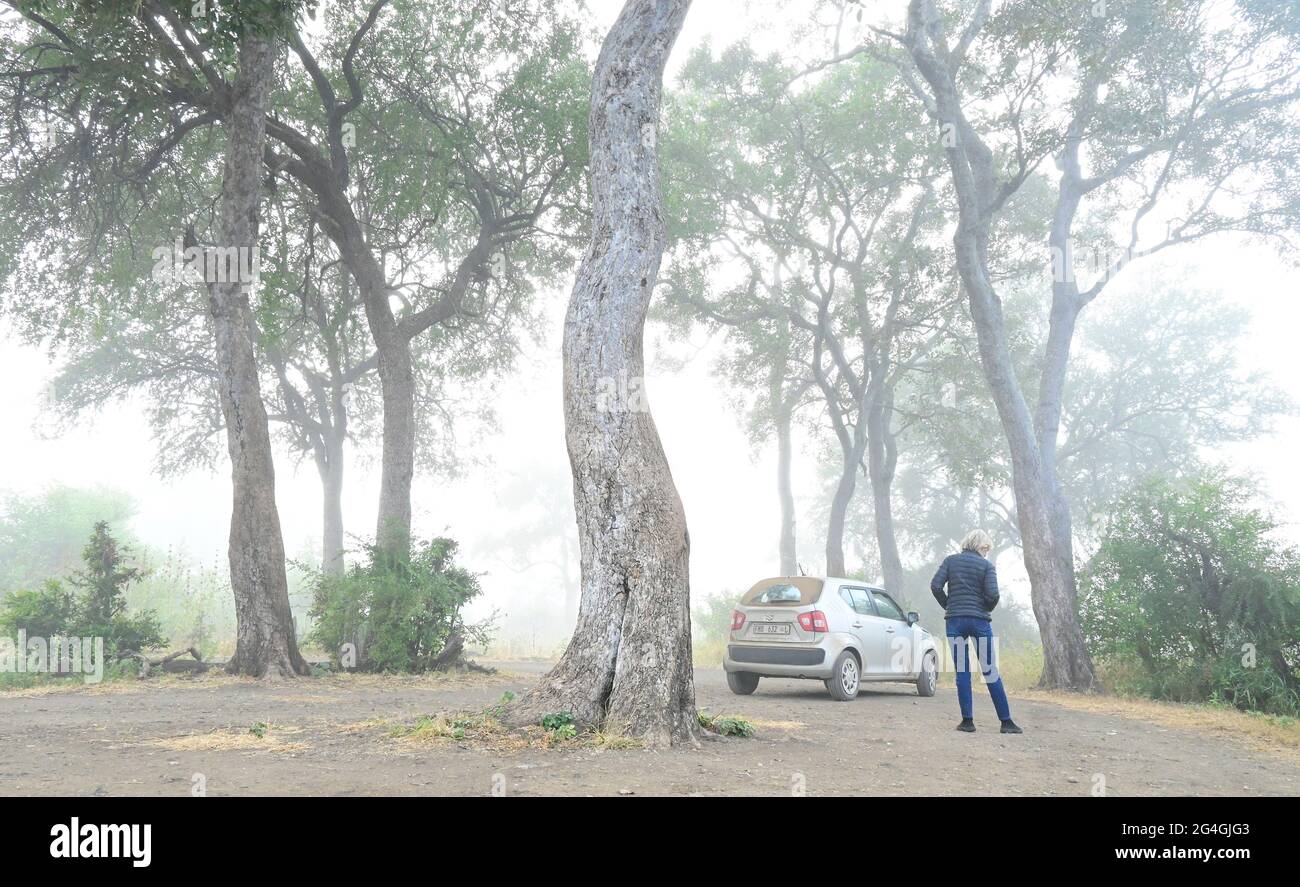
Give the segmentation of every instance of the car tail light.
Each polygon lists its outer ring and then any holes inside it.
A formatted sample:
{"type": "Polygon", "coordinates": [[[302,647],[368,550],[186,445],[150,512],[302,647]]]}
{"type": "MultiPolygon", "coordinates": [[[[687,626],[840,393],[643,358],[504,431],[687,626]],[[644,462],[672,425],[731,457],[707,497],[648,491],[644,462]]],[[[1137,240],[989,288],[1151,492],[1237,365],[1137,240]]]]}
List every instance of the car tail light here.
{"type": "Polygon", "coordinates": [[[800,626],[806,631],[828,633],[828,625],[825,613],[819,610],[815,610],[807,613],[800,613],[797,618],[800,626]]]}
{"type": "Polygon", "coordinates": [[[732,616],[731,627],[732,632],[742,630],[746,620],[745,614],[738,610],[733,610],[732,616]]]}

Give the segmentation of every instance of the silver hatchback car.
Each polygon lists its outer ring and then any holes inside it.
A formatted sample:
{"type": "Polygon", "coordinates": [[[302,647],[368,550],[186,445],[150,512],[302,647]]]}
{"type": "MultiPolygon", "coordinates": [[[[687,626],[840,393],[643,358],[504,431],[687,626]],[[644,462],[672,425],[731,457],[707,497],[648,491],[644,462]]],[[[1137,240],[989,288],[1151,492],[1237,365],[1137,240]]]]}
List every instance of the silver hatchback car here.
{"type": "Polygon", "coordinates": [[[857,580],[809,577],[780,577],[761,580],[745,594],[733,612],[730,638],[723,664],[731,691],[742,696],[754,693],[761,677],[822,679],[833,698],[842,702],[856,698],[861,682],[894,681],[915,683],[920,696],[935,695],[939,647],[932,635],[918,624],[917,613],[905,613],[886,592],[857,580]]]}

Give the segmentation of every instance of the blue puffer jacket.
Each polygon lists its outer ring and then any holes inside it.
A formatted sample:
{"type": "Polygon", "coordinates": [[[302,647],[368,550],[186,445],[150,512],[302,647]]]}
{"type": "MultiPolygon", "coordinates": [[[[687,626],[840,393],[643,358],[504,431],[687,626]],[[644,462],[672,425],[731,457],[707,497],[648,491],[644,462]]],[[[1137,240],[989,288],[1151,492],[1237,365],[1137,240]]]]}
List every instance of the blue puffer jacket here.
{"type": "Polygon", "coordinates": [[[932,593],[945,612],[945,618],[970,617],[991,620],[991,611],[996,607],[999,600],[999,591],[995,567],[992,562],[972,550],[964,550],[945,559],[931,582],[932,593]]]}

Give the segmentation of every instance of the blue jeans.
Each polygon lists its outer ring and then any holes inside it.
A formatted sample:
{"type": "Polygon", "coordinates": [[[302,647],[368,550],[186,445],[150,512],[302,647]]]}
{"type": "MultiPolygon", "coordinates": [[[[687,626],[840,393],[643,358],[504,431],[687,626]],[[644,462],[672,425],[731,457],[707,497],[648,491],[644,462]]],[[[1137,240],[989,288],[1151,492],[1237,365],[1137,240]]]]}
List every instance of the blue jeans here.
{"type": "Polygon", "coordinates": [[[1011,718],[1008,701],[1002,681],[997,671],[993,632],[989,620],[970,617],[953,617],[945,620],[946,632],[956,673],[956,684],[961,714],[964,719],[973,718],[972,684],[969,656],[969,641],[974,640],[981,671],[984,676],[999,719],[1005,721],[1011,718]]]}

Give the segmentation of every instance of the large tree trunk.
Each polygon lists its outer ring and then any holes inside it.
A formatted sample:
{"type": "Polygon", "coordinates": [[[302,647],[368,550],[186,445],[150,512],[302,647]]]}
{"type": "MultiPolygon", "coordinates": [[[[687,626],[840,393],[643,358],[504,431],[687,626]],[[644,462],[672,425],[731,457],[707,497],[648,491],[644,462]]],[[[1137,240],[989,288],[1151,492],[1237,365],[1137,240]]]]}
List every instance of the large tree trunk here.
{"type": "MultiPolygon", "coordinates": [[[[249,295],[251,280],[238,279],[212,282],[209,287],[220,391],[232,466],[233,508],[229,544],[231,581],[236,605],[237,647],[228,667],[233,673],[271,677],[305,674],[309,671],[297,648],[288,595],[283,541],[275,500],[275,479],[268,422],[259,386],[249,295]]],[[[256,248],[266,103],[273,75],[274,47],[267,39],[249,36],[240,45],[238,74],[227,124],[227,145],[221,201],[221,248],[236,248],[242,256],[252,256],[256,248]]]]}
{"type": "Polygon", "coordinates": [[[655,744],[694,742],[698,735],[693,678],[689,604],[689,542],[685,518],[652,417],[643,400],[611,403],[610,392],[640,385],[644,373],[643,327],[659,267],[665,238],[656,150],[664,65],[687,12],[690,0],[628,0],[604,43],[594,74],[590,113],[590,180],[593,203],[592,241],[580,267],[566,318],[564,338],[564,394],[567,444],[573,476],[581,556],[582,594],[576,631],[561,660],[531,693],[507,710],[507,723],[535,723],[547,712],[569,712],[578,723],[641,737],[655,744]]]}
{"type": "MultiPolygon", "coordinates": [[[[376,549],[390,559],[404,561],[409,558],[411,545],[412,493],[415,453],[415,383],[409,342],[402,337],[393,323],[390,330],[387,321],[378,321],[380,328],[375,338],[378,352],[383,410],[383,435],[379,505],[376,532],[376,549]]],[[[371,319],[371,329],[376,331],[376,320],[371,319]]]]}
{"type": "MultiPolygon", "coordinates": [[[[1013,493],[1034,611],[1040,627],[1045,659],[1041,687],[1091,690],[1098,686],[1079,620],[1068,507],[1055,479],[1056,422],[1040,408],[1038,421],[1031,413],[1016,376],[1000,300],[991,281],[988,266],[989,239],[1000,186],[994,154],[964,116],[952,71],[935,46],[944,42],[940,15],[931,0],[910,0],[907,41],[913,60],[933,90],[937,120],[957,136],[948,143],[947,151],[958,208],[958,223],[954,238],[957,270],[966,294],[977,335],[981,365],[1004,430],[1012,460],[1013,493]]],[[[1063,385],[1069,338],[1056,329],[1050,337],[1039,401],[1051,397],[1051,387],[1063,385]]],[[[1058,300],[1054,298],[1053,323],[1057,323],[1058,300]]]]}

